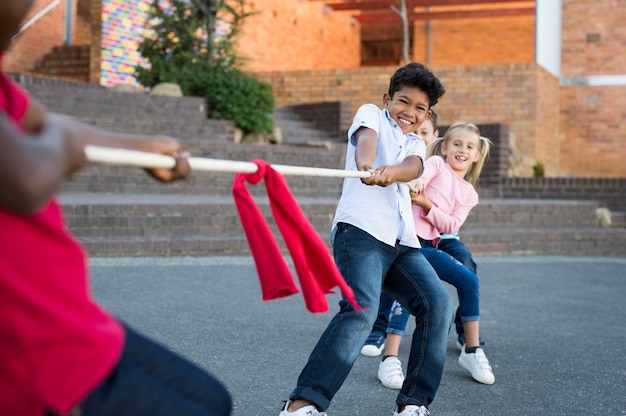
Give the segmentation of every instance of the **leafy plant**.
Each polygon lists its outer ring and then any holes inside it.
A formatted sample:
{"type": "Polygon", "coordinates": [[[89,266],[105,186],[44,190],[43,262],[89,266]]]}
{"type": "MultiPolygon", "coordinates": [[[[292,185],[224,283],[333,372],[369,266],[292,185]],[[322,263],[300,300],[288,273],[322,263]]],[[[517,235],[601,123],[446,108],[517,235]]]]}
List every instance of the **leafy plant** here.
{"type": "Polygon", "coordinates": [[[273,121],[271,116],[274,106],[274,98],[271,85],[259,81],[251,75],[234,68],[224,68],[217,66],[209,66],[205,63],[200,63],[184,69],[181,85],[183,92],[192,95],[204,96],[207,102],[208,110],[210,118],[231,120],[246,133],[253,132],[273,132],[273,121]]]}
{"type": "Polygon", "coordinates": [[[238,27],[244,17],[251,14],[242,12],[245,0],[233,0],[240,8],[228,7],[225,1],[218,1],[227,13],[238,15],[233,19],[228,33],[214,39],[214,34],[206,35],[209,20],[203,11],[180,0],[169,0],[169,7],[162,7],[159,0],[153,0],[149,14],[150,34],[140,43],[138,50],[143,57],[151,63],[150,68],[135,66],[135,78],[144,86],[151,87],[164,82],[176,83],[180,85],[184,95],[202,96],[206,99],[210,118],[230,120],[245,133],[254,132],[270,132],[274,129],[271,115],[274,105],[274,99],[271,86],[238,69],[238,63],[241,59],[234,54],[234,37],[239,31],[238,27]]]}
{"type": "Polygon", "coordinates": [[[545,175],[545,170],[543,164],[539,163],[537,163],[532,167],[533,169],[533,176],[536,177],[544,177],[545,175]]]}

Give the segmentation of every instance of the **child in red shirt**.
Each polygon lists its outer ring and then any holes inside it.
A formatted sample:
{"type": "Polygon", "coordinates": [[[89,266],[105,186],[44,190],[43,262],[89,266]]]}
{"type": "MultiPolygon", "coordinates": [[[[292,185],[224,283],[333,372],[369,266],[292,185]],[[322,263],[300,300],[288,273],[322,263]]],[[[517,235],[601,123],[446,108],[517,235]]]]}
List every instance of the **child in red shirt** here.
{"type": "MultiPolygon", "coordinates": [[[[86,258],[82,246],[67,232],[61,210],[53,195],[66,178],[81,168],[84,162],[83,148],[87,144],[121,147],[177,156],[177,166],[171,170],[157,169],[148,172],[158,180],[165,182],[188,177],[189,167],[176,140],[166,137],[132,136],[108,133],[59,116],[50,114],[0,72],[0,229],[0,370],[0,415],[22,416],[82,412],[82,416],[97,415],[231,415],[231,399],[225,388],[215,379],[196,366],[126,327],[96,303],[90,294],[86,258]]],[[[3,51],[7,49],[32,1],[0,2],[0,64],[3,51]]]]}

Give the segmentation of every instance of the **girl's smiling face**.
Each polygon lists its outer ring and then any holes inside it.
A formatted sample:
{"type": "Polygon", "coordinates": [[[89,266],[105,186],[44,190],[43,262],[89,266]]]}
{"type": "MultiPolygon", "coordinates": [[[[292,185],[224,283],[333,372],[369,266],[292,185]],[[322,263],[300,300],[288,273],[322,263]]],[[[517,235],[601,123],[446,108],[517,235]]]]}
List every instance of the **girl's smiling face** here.
{"type": "Polygon", "coordinates": [[[443,144],[441,152],[445,157],[447,163],[459,176],[463,178],[474,162],[477,162],[480,156],[478,138],[477,136],[468,130],[463,129],[458,131],[443,144]]]}
{"type": "Polygon", "coordinates": [[[428,95],[420,89],[415,87],[403,87],[394,93],[391,98],[387,92],[383,95],[384,106],[388,111],[391,116],[401,129],[404,134],[415,132],[422,122],[430,116],[428,95]]]}

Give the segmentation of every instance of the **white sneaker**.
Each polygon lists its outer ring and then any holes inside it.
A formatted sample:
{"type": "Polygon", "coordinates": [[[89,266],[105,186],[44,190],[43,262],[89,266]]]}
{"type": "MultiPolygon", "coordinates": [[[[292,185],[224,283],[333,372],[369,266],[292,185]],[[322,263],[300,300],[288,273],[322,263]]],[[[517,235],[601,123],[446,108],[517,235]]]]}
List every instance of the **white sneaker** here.
{"type": "Polygon", "coordinates": [[[477,381],[484,384],[494,384],[495,378],[488,360],[482,348],[477,348],[474,354],[465,353],[465,345],[458,359],[459,364],[470,372],[473,378],[477,381]]]}
{"type": "Polygon", "coordinates": [[[287,410],[291,402],[292,401],[287,401],[284,406],[279,416],[327,416],[326,412],[319,412],[315,406],[311,405],[305,406],[293,412],[287,410]]]}
{"type": "Polygon", "coordinates": [[[407,405],[403,411],[399,413],[397,411],[397,406],[394,412],[393,416],[429,416],[429,413],[430,414],[428,410],[425,406],[407,405]]]}
{"type": "Polygon", "coordinates": [[[401,363],[398,357],[393,356],[389,356],[383,361],[379,365],[378,374],[378,378],[383,386],[393,389],[401,389],[403,383],[405,378],[403,374],[402,369],[401,363]]]}

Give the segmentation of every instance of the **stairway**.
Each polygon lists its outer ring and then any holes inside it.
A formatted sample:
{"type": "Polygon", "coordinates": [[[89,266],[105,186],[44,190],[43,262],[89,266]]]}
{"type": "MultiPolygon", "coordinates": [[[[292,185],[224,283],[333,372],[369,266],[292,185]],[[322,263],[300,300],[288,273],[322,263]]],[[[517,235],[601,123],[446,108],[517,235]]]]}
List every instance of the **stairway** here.
{"type": "Polygon", "coordinates": [[[90,56],[90,49],[89,45],[65,45],[54,47],[51,52],[43,56],[35,65],[33,72],[38,74],[71,79],[85,82],[89,82],[90,56]]]}
{"type": "Polygon", "coordinates": [[[598,203],[594,201],[499,199],[487,199],[483,198],[477,207],[473,209],[460,233],[462,239],[475,254],[494,255],[498,254],[569,255],[617,256],[622,257],[626,255],[626,249],[623,245],[626,240],[626,228],[617,227],[609,228],[598,228],[595,214],[598,203]]]}
{"type": "MultiPolygon", "coordinates": [[[[63,187],[58,199],[65,210],[68,228],[81,240],[92,256],[187,256],[249,254],[249,248],[231,196],[233,174],[197,172],[187,181],[164,185],[149,178],[141,169],[90,164],[63,187]]],[[[172,135],[181,138],[184,147],[197,156],[243,161],[259,159],[278,164],[338,168],[344,166],[345,142],[311,132],[317,128],[307,123],[299,130],[292,115],[288,115],[290,127],[283,130],[284,144],[276,145],[235,144],[232,140],[234,129],[231,122],[204,119],[202,100],[195,98],[156,97],[140,94],[116,93],[100,86],[21,76],[21,83],[32,95],[54,110],[112,130],[172,135]],[[329,142],[327,147],[305,146],[302,137],[329,142]]],[[[626,256],[626,228],[597,228],[595,221],[596,201],[524,200],[483,197],[461,231],[462,239],[476,255],[538,254],[626,256]]],[[[341,190],[342,179],[288,176],[286,180],[306,216],[326,243],[331,222],[341,190]]],[[[261,185],[249,186],[284,250],[283,244],[271,215],[264,189],[261,185]]]]}

